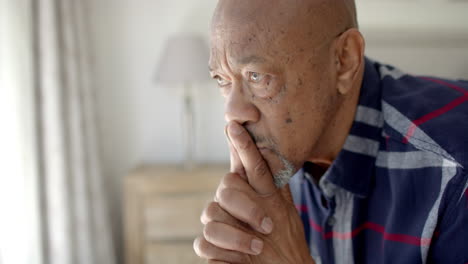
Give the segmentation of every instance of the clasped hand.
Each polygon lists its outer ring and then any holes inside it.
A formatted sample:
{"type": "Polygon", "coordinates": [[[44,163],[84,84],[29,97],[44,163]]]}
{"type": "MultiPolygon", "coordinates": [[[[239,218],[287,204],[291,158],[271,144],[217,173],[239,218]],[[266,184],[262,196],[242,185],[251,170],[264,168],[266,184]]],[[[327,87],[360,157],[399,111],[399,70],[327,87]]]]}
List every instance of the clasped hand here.
{"type": "Polygon", "coordinates": [[[210,263],[230,263],[307,264],[314,263],[308,249],[301,220],[294,206],[288,184],[281,188],[277,188],[274,183],[271,171],[245,128],[232,120],[227,127],[231,156],[231,173],[226,174],[217,188],[214,201],[207,206],[202,213],[201,220],[204,226],[203,235],[194,240],[194,249],[198,256],[205,259],[210,263]]]}

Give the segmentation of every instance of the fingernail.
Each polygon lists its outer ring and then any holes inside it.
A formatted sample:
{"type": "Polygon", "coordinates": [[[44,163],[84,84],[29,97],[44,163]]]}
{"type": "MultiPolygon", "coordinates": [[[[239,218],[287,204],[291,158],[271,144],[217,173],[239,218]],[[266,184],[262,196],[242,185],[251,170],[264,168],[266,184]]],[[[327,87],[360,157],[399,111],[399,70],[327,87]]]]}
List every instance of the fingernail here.
{"type": "Polygon", "coordinates": [[[255,238],[255,239],[252,240],[251,245],[251,249],[256,255],[260,254],[263,248],[263,242],[260,240],[255,238]]]}
{"type": "Polygon", "coordinates": [[[262,230],[267,234],[271,233],[272,229],[273,229],[273,223],[271,219],[272,218],[266,217],[262,220],[261,226],[262,230]]]}
{"type": "Polygon", "coordinates": [[[229,127],[229,134],[232,135],[240,135],[242,132],[243,131],[239,124],[235,123],[231,123],[229,127]]]}

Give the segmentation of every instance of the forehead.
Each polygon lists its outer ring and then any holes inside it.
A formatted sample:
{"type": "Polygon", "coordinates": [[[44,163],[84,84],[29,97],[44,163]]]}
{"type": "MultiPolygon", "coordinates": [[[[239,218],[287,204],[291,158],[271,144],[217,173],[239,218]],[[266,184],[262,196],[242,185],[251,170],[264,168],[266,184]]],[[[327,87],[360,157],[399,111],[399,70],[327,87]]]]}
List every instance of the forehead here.
{"type": "Polygon", "coordinates": [[[284,8],[279,5],[284,1],[276,0],[252,0],[239,2],[238,0],[219,0],[214,13],[211,26],[216,27],[222,26],[226,27],[260,22],[273,15],[278,12],[285,12],[284,8]]]}
{"type": "Polygon", "coordinates": [[[210,66],[214,67],[217,62],[224,60],[228,63],[234,63],[233,59],[255,56],[274,61],[287,57],[293,56],[297,51],[312,48],[319,44],[324,35],[319,17],[313,11],[319,10],[314,8],[306,10],[295,1],[261,0],[242,1],[247,4],[240,5],[238,0],[220,0],[213,17],[211,28],[211,49],[210,66]]]}
{"type": "Polygon", "coordinates": [[[212,26],[211,37],[210,68],[216,68],[218,64],[225,63],[229,65],[260,64],[276,64],[287,56],[292,56],[296,47],[298,42],[289,41],[288,37],[290,30],[286,29],[288,25],[275,23],[268,17],[259,17],[249,21],[240,22],[235,19],[232,20],[224,19],[212,26]]]}
{"type": "MultiPolygon", "coordinates": [[[[272,40],[271,31],[274,26],[271,22],[268,14],[274,11],[268,8],[268,1],[262,0],[243,1],[239,5],[239,1],[225,0],[220,0],[214,13],[211,28],[211,60],[218,60],[219,53],[224,55],[222,56],[237,58],[252,55],[259,55],[265,48],[264,43],[272,40]]],[[[279,0],[268,0],[272,3],[279,0]]]]}
{"type": "Polygon", "coordinates": [[[224,59],[230,64],[264,63],[265,63],[274,51],[278,52],[278,45],[279,39],[275,39],[269,31],[271,32],[271,30],[264,28],[257,24],[245,24],[233,27],[218,27],[212,31],[211,44],[210,65],[224,59]],[[267,45],[268,42],[272,45],[267,45]]]}

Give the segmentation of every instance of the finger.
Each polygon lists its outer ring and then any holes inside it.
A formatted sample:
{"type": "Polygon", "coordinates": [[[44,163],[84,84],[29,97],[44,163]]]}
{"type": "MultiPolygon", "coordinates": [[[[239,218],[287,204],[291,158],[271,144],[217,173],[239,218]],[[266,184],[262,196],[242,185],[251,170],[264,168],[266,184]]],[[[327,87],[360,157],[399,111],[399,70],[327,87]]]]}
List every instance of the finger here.
{"type": "MultiPolygon", "coordinates": [[[[241,223],[241,228],[245,227],[245,223],[255,230],[262,233],[267,234],[271,233],[273,226],[273,222],[266,214],[264,210],[251,199],[251,197],[255,197],[257,194],[249,184],[245,181],[236,173],[228,173],[223,178],[215,194],[216,200],[223,211],[231,217],[236,217],[236,223],[241,223]]],[[[213,204],[212,207],[213,211],[209,213],[215,213],[216,208],[213,204]]],[[[219,220],[217,222],[223,222],[225,221],[219,220]]],[[[233,223],[232,226],[236,226],[233,223]]]]}
{"type": "MultiPolygon", "coordinates": [[[[254,194],[255,192],[252,188],[248,183],[246,178],[243,177],[239,174],[230,172],[225,175],[221,180],[220,185],[219,183],[218,189],[223,188],[233,188],[246,191],[251,193],[254,194]]],[[[214,201],[218,203],[218,198],[215,192],[214,201]]]]}
{"type": "Polygon", "coordinates": [[[229,137],[237,151],[246,173],[249,184],[260,194],[265,195],[274,193],[276,190],[271,172],[269,168],[252,139],[245,129],[245,128],[236,122],[232,121],[229,124],[229,137]]]}
{"type": "Polygon", "coordinates": [[[227,130],[228,129],[228,125],[226,125],[225,128],[225,135],[227,139],[230,152],[230,172],[235,173],[237,173],[246,180],[245,170],[243,166],[239,156],[229,137],[227,130]]]}
{"type": "Polygon", "coordinates": [[[261,253],[263,249],[263,241],[253,235],[249,234],[236,228],[226,224],[218,222],[210,222],[205,225],[203,232],[204,238],[210,243],[220,248],[246,253],[246,254],[257,255],[261,253]]]}
{"type": "Polygon", "coordinates": [[[222,179],[218,187],[218,189],[229,188],[237,189],[246,192],[247,194],[256,195],[255,191],[246,179],[242,178],[238,173],[227,173],[222,179]]]}
{"type": "Polygon", "coordinates": [[[217,203],[212,203],[208,205],[202,214],[202,221],[205,224],[210,221],[223,222],[239,228],[243,230],[248,226],[259,232],[266,234],[271,233],[273,226],[273,222],[266,214],[264,210],[253,201],[250,197],[254,197],[257,195],[250,185],[236,173],[228,173],[223,178],[217,190],[216,189],[215,199],[217,203]]]}
{"type": "Polygon", "coordinates": [[[209,264],[210,263],[246,263],[246,258],[245,254],[238,252],[224,249],[217,247],[210,243],[203,237],[198,237],[194,240],[193,247],[194,251],[199,257],[210,260],[209,264]]]}
{"type": "Polygon", "coordinates": [[[238,173],[243,179],[247,180],[246,172],[238,153],[234,146],[233,147],[232,143],[229,143],[230,153],[230,170],[231,172],[238,173]]]}
{"type": "Polygon", "coordinates": [[[256,203],[245,193],[241,191],[235,189],[229,188],[224,188],[222,189],[218,189],[217,195],[220,206],[228,213],[241,221],[250,225],[255,230],[264,234],[270,234],[273,228],[273,223],[271,219],[266,214],[264,210],[256,203]]]}
{"type": "Polygon", "coordinates": [[[242,223],[227,212],[216,202],[211,202],[203,211],[201,215],[200,219],[203,225],[205,225],[210,222],[222,222],[240,229],[244,227],[242,223]]]}

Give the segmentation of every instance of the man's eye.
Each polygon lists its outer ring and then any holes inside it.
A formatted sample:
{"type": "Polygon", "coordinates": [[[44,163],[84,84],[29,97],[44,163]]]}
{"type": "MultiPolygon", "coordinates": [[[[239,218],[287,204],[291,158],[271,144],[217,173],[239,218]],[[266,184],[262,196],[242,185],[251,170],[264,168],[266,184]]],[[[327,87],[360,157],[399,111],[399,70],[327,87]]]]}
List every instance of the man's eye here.
{"type": "Polygon", "coordinates": [[[249,81],[256,83],[258,83],[262,81],[264,79],[265,75],[257,72],[250,72],[249,71],[248,76],[249,81]]]}
{"type": "Polygon", "coordinates": [[[226,80],[219,76],[215,76],[214,78],[219,86],[222,87],[228,85],[230,82],[226,80]]]}

